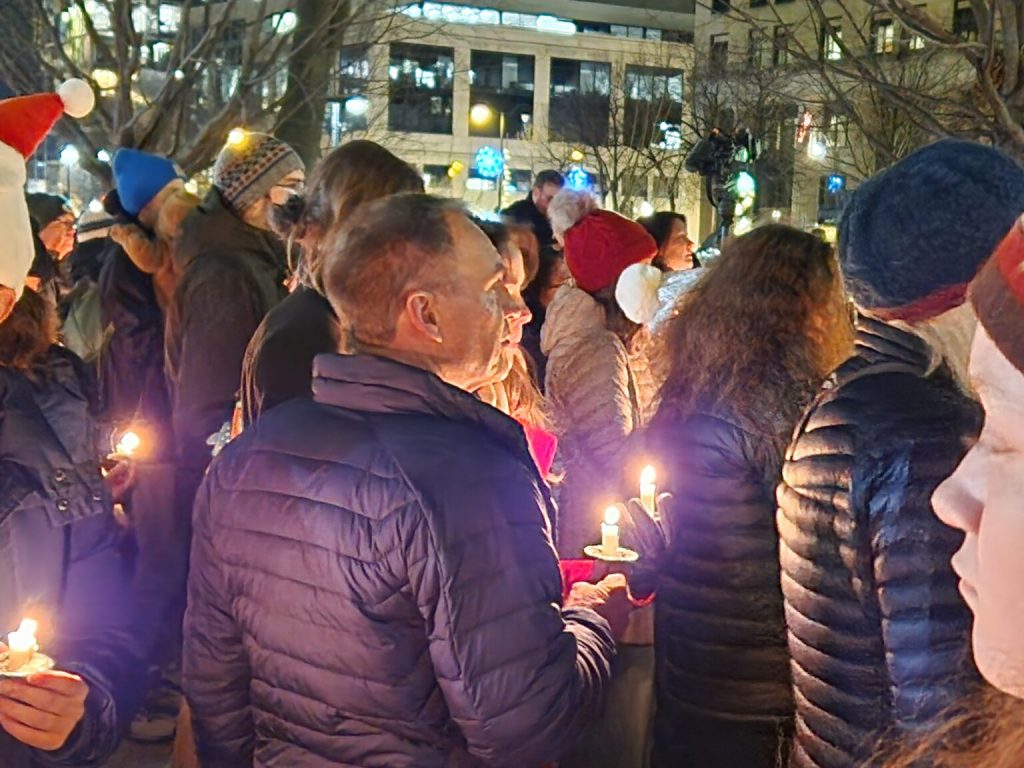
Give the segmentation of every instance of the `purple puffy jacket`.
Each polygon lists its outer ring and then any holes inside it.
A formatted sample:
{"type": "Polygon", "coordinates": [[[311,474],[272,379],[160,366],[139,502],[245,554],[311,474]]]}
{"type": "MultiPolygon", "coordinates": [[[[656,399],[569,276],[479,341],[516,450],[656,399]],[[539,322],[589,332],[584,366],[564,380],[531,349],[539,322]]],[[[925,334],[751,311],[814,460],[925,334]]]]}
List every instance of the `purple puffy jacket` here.
{"type": "Polygon", "coordinates": [[[538,766],[557,757],[601,705],[614,649],[606,622],[590,610],[560,610],[561,582],[550,534],[551,498],[534,466],[520,426],[496,410],[422,370],[374,357],[323,355],[315,360],[314,401],[291,401],[267,413],[214,461],[197,499],[185,639],[185,689],[192,707],[199,757],[204,766],[431,768],[446,766],[538,766]]]}

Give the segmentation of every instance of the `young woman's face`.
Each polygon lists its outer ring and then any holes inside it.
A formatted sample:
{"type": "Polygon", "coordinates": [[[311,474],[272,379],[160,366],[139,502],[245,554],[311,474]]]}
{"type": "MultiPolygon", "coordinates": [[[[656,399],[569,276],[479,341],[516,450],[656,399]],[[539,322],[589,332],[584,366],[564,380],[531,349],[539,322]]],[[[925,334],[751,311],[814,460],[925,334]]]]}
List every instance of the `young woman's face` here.
{"type": "Polygon", "coordinates": [[[953,475],[938,488],[932,500],[939,519],[967,534],[963,545],[953,559],[953,568],[961,578],[960,590],[974,615],[973,648],[978,668],[992,685],[1016,697],[1024,698],[1024,375],[1005,358],[983,328],[979,327],[971,355],[971,377],[985,410],[985,425],[980,438],[953,475]]]}
{"type": "Polygon", "coordinates": [[[693,250],[694,244],[688,237],[687,225],[681,219],[673,219],[668,237],[660,250],[660,254],[665,265],[669,270],[678,271],[692,269],[694,265],[693,260],[693,250]]]}

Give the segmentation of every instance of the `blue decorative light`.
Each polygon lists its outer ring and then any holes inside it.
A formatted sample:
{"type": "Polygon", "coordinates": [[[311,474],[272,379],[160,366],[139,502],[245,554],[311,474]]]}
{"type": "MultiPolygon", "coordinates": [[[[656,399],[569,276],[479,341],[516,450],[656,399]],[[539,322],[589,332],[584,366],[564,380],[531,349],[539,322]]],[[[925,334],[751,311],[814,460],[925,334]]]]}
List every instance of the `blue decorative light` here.
{"type": "Polygon", "coordinates": [[[500,151],[490,146],[484,146],[477,151],[474,160],[474,165],[479,176],[486,179],[497,179],[503,175],[504,169],[504,160],[500,151]]]}
{"type": "Polygon", "coordinates": [[[565,177],[567,186],[571,189],[576,190],[586,190],[592,188],[592,175],[579,166],[574,166],[570,168],[565,177]]]}
{"type": "Polygon", "coordinates": [[[845,191],[846,180],[845,176],[841,174],[831,174],[827,176],[826,183],[826,189],[828,194],[835,195],[845,191]]]}

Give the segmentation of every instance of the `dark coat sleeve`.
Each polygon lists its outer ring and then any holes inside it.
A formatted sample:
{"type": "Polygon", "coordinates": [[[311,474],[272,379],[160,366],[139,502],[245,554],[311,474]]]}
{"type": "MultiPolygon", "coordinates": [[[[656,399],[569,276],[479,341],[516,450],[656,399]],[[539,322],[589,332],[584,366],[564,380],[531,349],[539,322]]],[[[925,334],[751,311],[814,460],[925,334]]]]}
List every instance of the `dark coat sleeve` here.
{"type": "Polygon", "coordinates": [[[145,686],[147,646],[152,637],[150,629],[139,624],[125,562],[119,552],[119,536],[117,526],[108,511],[73,523],[67,533],[70,538],[64,607],[54,650],[60,669],[81,675],[90,687],[85,718],[60,751],[39,754],[45,762],[56,765],[93,766],[103,764],[118,746],[121,734],[141,705],[145,686]]]}
{"type": "Polygon", "coordinates": [[[225,579],[223,558],[216,552],[210,517],[210,485],[216,482],[216,467],[203,482],[196,499],[191,564],[188,582],[188,605],[184,621],[183,688],[191,709],[197,751],[201,764],[226,768],[251,766],[255,744],[249,693],[250,669],[237,627],[230,613],[231,596],[225,579]]]}
{"type": "Polygon", "coordinates": [[[516,478],[502,472],[501,462],[481,462],[471,473],[449,470],[450,483],[437,484],[433,498],[423,500],[425,510],[416,527],[408,555],[410,584],[429,631],[429,648],[435,671],[452,717],[462,731],[469,751],[487,766],[536,766],[555,759],[602,706],[615,648],[605,621],[590,610],[559,610],[561,583],[540,492],[524,467],[516,478]]]}
{"type": "Polygon", "coordinates": [[[257,299],[258,289],[245,272],[225,260],[210,256],[188,276],[181,286],[181,347],[173,405],[175,437],[177,441],[179,466],[204,470],[212,457],[206,440],[231,418],[240,382],[243,358],[250,339],[262,320],[263,312],[257,299]]]}

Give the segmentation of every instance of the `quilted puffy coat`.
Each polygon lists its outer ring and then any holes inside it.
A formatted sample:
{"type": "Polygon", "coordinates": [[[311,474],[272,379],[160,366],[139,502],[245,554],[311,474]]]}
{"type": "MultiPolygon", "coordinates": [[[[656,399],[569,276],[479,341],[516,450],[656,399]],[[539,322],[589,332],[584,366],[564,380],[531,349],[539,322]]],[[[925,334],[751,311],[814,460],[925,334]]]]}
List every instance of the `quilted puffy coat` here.
{"type": "Polygon", "coordinates": [[[859,323],[856,354],[836,372],[836,385],[821,396],[791,446],[778,496],[783,579],[797,710],[797,732],[791,764],[803,768],[843,768],[866,765],[882,732],[910,731],[923,727],[971,688],[977,679],[970,653],[971,616],[960,595],[950,561],[963,536],[939,522],[931,508],[931,494],[956,466],[980,428],[980,409],[958,389],[945,366],[929,373],[930,350],[917,336],[865,317],[859,323]]]}
{"type": "MultiPolygon", "coordinates": [[[[793,709],[779,568],[774,496],[784,449],[776,437],[782,427],[770,433],[733,414],[716,409],[706,409],[682,418],[662,410],[645,434],[648,447],[664,468],[665,488],[674,495],[665,510],[665,523],[670,533],[670,546],[658,572],[655,629],[657,703],[655,752],[665,766],[672,763],[664,754],[682,749],[698,765],[721,764],[716,757],[701,758],[701,733],[694,732],[691,746],[685,733],[692,715],[728,723],[749,724],[771,733],[776,726],[784,732],[793,709]]],[[[762,764],[752,759],[748,766],[762,764]]]]}
{"type": "Polygon", "coordinates": [[[592,611],[560,609],[561,581],[549,531],[550,495],[532,462],[521,427],[500,412],[422,370],[376,357],[321,355],[314,362],[314,400],[293,400],[265,413],[214,461],[197,497],[184,655],[184,679],[201,763],[219,768],[354,766],[365,768],[426,768],[486,766],[532,767],[557,757],[601,705],[614,649],[606,622],[592,611]]]}
{"type": "Polygon", "coordinates": [[[653,416],[658,387],[643,344],[631,354],[619,338],[605,327],[605,311],[598,302],[587,293],[568,283],[559,290],[547,312],[542,332],[542,350],[548,357],[546,372],[546,392],[559,440],[560,458],[566,476],[559,489],[559,515],[556,539],[562,558],[581,558],[583,547],[596,542],[603,509],[632,490],[637,476],[631,473],[634,446],[627,439],[653,416]]]}
{"type": "Polygon", "coordinates": [[[136,623],[125,564],[119,553],[119,534],[99,465],[100,450],[93,431],[87,374],[81,361],[61,347],[52,348],[36,381],[12,369],[0,366],[0,627],[0,633],[14,630],[24,615],[41,620],[40,640],[43,651],[55,659],[59,669],[80,674],[90,686],[85,718],[60,751],[50,753],[28,749],[0,730],[0,765],[9,768],[50,765],[93,766],[101,764],[117,747],[120,728],[128,723],[141,701],[147,636],[136,623]]]}

